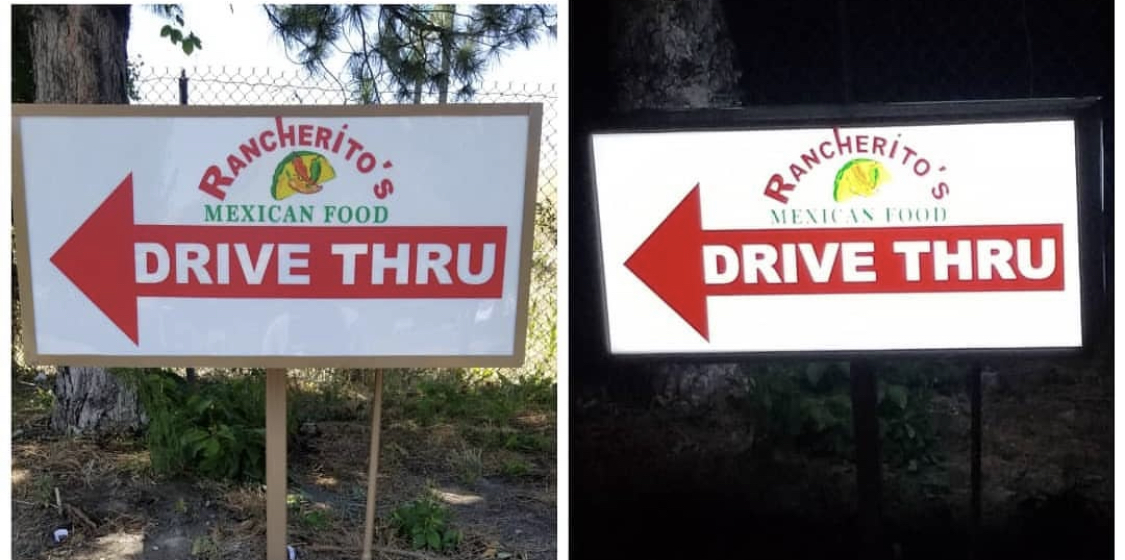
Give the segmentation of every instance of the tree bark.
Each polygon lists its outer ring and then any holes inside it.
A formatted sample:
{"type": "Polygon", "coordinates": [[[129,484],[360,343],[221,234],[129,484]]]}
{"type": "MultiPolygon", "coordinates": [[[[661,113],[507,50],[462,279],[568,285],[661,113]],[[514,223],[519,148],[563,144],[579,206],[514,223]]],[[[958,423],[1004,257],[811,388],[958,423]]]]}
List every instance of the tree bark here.
{"type": "Polygon", "coordinates": [[[52,414],[51,425],[54,430],[71,434],[86,433],[115,433],[135,431],[147,423],[147,418],[138,403],[136,392],[117,377],[102,368],[90,367],[70,367],[62,369],[56,377],[55,386],[56,403],[52,414]]]}
{"type": "Polygon", "coordinates": [[[443,15],[440,24],[443,28],[440,37],[441,58],[440,63],[441,64],[439,82],[439,104],[446,104],[448,100],[448,92],[451,79],[453,48],[453,37],[455,18],[452,13],[457,9],[455,4],[438,5],[438,9],[449,10],[449,15],[443,15]]]}
{"type": "MultiPolygon", "coordinates": [[[[34,70],[35,100],[39,103],[90,104],[127,104],[127,42],[130,14],[130,6],[52,5],[33,8],[30,44],[34,70]]],[[[146,422],[135,392],[103,368],[62,368],[56,378],[52,428],[71,433],[136,430],[146,422]]]]}
{"type": "Polygon", "coordinates": [[[127,103],[127,52],[126,47],[129,22],[129,6],[58,5],[36,7],[31,35],[31,42],[35,81],[36,101],[42,103],[99,104],[108,103],[127,103]]]}
{"type": "MultiPolygon", "coordinates": [[[[644,110],[729,107],[739,105],[738,84],[740,73],[720,0],[614,0],[607,5],[611,33],[609,69],[613,80],[612,95],[614,112],[621,113],[644,110]]],[[[748,390],[746,376],[736,364],[693,364],[661,363],[647,368],[654,396],[663,403],[696,410],[724,405],[726,396],[748,390]]]]}
{"type": "Polygon", "coordinates": [[[443,35],[441,43],[441,76],[439,79],[439,104],[446,104],[448,100],[449,85],[451,81],[451,75],[452,38],[447,35],[443,35]]]}
{"type": "Polygon", "coordinates": [[[608,7],[613,39],[609,48],[611,73],[615,78],[615,109],[623,112],[645,109],[663,109],[727,107],[737,104],[736,89],[740,75],[735,58],[735,48],[729,36],[720,0],[613,0],[608,7]]]}

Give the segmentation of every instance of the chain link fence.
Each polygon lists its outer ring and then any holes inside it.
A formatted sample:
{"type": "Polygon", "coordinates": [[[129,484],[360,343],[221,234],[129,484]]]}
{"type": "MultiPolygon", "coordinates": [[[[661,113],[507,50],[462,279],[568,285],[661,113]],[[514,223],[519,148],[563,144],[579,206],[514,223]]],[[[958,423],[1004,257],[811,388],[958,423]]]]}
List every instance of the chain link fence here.
{"type": "MultiPolygon", "coordinates": [[[[523,367],[518,371],[504,370],[502,375],[520,377],[530,375],[556,378],[557,269],[556,265],[558,180],[557,153],[558,135],[556,86],[552,84],[511,84],[489,84],[479,89],[469,101],[455,101],[461,103],[542,103],[543,114],[530,293],[526,359],[523,367]]],[[[228,68],[203,68],[188,70],[135,66],[130,71],[130,95],[134,104],[151,105],[338,105],[355,103],[345,88],[330,77],[312,77],[299,70],[292,71],[228,68]]],[[[13,305],[13,365],[25,367],[18,331],[18,305],[13,305]]],[[[316,380],[332,374],[330,370],[306,370],[297,375],[316,380]]],[[[423,96],[423,103],[437,103],[437,94],[423,96]]],[[[483,370],[483,374],[498,374],[500,370],[483,370]]],[[[383,102],[393,102],[393,96],[383,96],[383,102]]],[[[18,293],[13,289],[13,301],[18,301],[18,293]]]]}

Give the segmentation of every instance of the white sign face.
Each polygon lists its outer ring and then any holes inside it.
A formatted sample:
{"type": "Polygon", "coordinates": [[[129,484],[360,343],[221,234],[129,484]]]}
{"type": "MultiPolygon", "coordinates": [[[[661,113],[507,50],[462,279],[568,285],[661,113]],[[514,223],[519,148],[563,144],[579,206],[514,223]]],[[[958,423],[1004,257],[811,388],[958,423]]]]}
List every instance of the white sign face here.
{"type": "Polygon", "coordinates": [[[1075,126],[1072,120],[913,126],[859,126],[778,130],[597,134],[593,139],[600,238],[611,353],[646,354],[1080,347],[1082,343],[1075,126]]]}
{"type": "Polygon", "coordinates": [[[141,357],[158,364],[275,365],[513,365],[522,361],[527,291],[526,265],[537,174],[540,109],[537,105],[462,106],[439,108],[170,108],[16,107],[17,202],[24,292],[25,334],[39,359],[65,363],[128,364],[141,357]]]}

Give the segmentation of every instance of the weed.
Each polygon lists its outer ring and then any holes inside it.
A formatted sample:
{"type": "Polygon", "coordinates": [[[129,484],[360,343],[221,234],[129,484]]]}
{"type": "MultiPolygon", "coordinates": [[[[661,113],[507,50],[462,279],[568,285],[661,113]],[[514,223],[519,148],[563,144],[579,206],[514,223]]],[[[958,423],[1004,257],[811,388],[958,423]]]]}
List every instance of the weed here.
{"type": "Polygon", "coordinates": [[[295,510],[300,508],[304,504],[309,502],[308,496],[301,492],[289,493],[286,497],[286,503],[289,508],[295,510]]]}
{"type": "Polygon", "coordinates": [[[136,479],[151,474],[152,471],[149,452],[143,451],[138,451],[120,456],[117,460],[116,467],[121,474],[136,479]]]}
{"type": "Polygon", "coordinates": [[[299,518],[302,525],[306,528],[312,530],[324,530],[329,526],[330,522],[329,514],[324,510],[318,508],[302,513],[299,518]]]}
{"type": "Polygon", "coordinates": [[[427,549],[439,552],[449,551],[456,547],[461,539],[461,532],[450,528],[451,511],[428,494],[400,506],[393,511],[391,518],[391,523],[401,537],[408,539],[414,549],[427,549]]]}
{"type": "Polygon", "coordinates": [[[54,395],[52,391],[41,386],[36,386],[34,394],[29,400],[29,408],[42,412],[49,412],[54,407],[54,395]]]}
{"type": "Polygon", "coordinates": [[[478,448],[472,448],[466,447],[453,452],[450,459],[452,466],[456,472],[459,480],[463,483],[469,485],[474,484],[482,476],[484,468],[483,463],[482,450],[478,448]]]}
{"type": "Polygon", "coordinates": [[[550,453],[555,447],[553,439],[549,433],[533,431],[519,431],[513,428],[482,425],[484,426],[467,426],[463,428],[467,439],[489,450],[505,450],[518,452],[539,453],[550,453]]]}
{"type": "Polygon", "coordinates": [[[31,487],[29,491],[29,497],[33,502],[45,505],[49,505],[55,502],[54,493],[54,488],[58,485],[53,476],[48,474],[43,476],[35,476],[32,481],[31,487]]]}
{"type": "Polygon", "coordinates": [[[547,434],[534,432],[530,433],[520,432],[510,434],[504,439],[503,448],[512,451],[535,452],[545,452],[550,450],[553,446],[550,438],[547,434]]]}
{"type": "MultiPolygon", "coordinates": [[[[143,370],[114,370],[120,377],[135,387],[150,421],[145,434],[153,469],[158,474],[176,474],[190,472],[210,479],[261,480],[264,474],[264,375],[256,373],[225,378],[214,378],[189,384],[171,371],[147,369],[143,370]]],[[[295,415],[288,417],[288,433],[293,433],[296,423],[295,415]]]]}
{"type": "Polygon", "coordinates": [[[417,421],[423,426],[459,420],[471,422],[475,424],[488,423],[499,425],[510,425],[518,415],[529,410],[553,410],[555,402],[555,382],[548,378],[527,377],[517,382],[501,376],[494,376],[495,380],[475,381],[469,372],[455,370],[449,374],[420,378],[410,389],[410,398],[404,402],[405,415],[417,421]]]}
{"type": "Polygon", "coordinates": [[[502,466],[501,473],[508,478],[519,478],[527,476],[532,473],[532,465],[527,461],[522,458],[514,458],[505,461],[502,466]]]}
{"type": "MultiPolygon", "coordinates": [[[[788,447],[823,455],[850,457],[853,449],[852,413],[850,391],[849,368],[846,363],[811,363],[801,366],[771,364],[749,377],[749,391],[745,397],[733,400],[733,404],[748,413],[755,423],[756,442],[761,448],[788,447]]],[[[932,376],[930,372],[915,371],[910,364],[880,364],[878,412],[883,451],[887,459],[894,464],[917,466],[920,461],[933,462],[928,453],[934,441],[933,429],[929,422],[929,404],[932,393],[932,376]]]]}
{"type": "Polygon", "coordinates": [[[298,418],[298,423],[333,421],[352,421],[366,419],[370,383],[364,383],[367,375],[355,376],[353,372],[334,370],[323,371],[317,370],[310,375],[296,377],[295,390],[291,391],[292,410],[298,418]]]}
{"type": "Polygon", "coordinates": [[[207,560],[218,558],[220,557],[220,551],[218,545],[213,538],[207,535],[202,535],[194,538],[192,542],[191,551],[191,556],[198,559],[207,560]]]}

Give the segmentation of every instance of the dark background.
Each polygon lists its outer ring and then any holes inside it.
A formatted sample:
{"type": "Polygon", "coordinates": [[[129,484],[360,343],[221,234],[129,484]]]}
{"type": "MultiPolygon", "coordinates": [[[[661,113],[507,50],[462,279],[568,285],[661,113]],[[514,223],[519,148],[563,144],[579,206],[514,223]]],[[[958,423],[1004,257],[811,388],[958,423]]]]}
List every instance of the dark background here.
{"type": "MultiPolygon", "coordinates": [[[[728,551],[739,557],[776,557],[767,551],[782,549],[787,557],[848,557],[854,549],[854,519],[848,511],[794,517],[760,515],[754,496],[740,486],[738,459],[702,453],[693,461],[734,461],[727,478],[698,481],[681,469],[666,469],[658,457],[596,452],[635,440],[660,439],[677,427],[636,420],[650,412],[652,394],[645,366],[621,364],[606,355],[588,154],[589,132],[614,116],[611,112],[613,84],[606,53],[613,30],[595,2],[571,3],[570,80],[570,278],[571,480],[571,557],[701,557],[710,552],[728,551]],[[591,443],[609,425],[616,439],[591,443]]],[[[723,4],[742,76],[738,96],[745,106],[1100,96],[1113,99],[1113,7],[1111,1],[990,0],[969,2],[878,1],[874,0],[763,2],[730,0],[723,4]]],[[[989,528],[999,557],[1017,553],[1032,557],[1108,557],[1113,542],[1107,519],[1082,527],[1003,524],[989,528]],[[1009,544],[1030,535],[1050,541],[1029,540],[1023,549],[1009,544]]],[[[956,522],[923,519],[897,528],[901,540],[932,544],[931,557],[948,557],[967,536],[956,522]]],[[[1104,104],[1106,154],[1113,152],[1112,102],[1104,104]]],[[[1112,155],[1105,159],[1107,210],[1113,207],[1112,155]]],[[[914,545],[904,557],[927,557],[926,546],[914,545]]],[[[1112,454],[1112,427],[1098,436],[1112,454]]],[[[1112,254],[1112,226],[1108,227],[1107,251],[1112,254]]]]}

